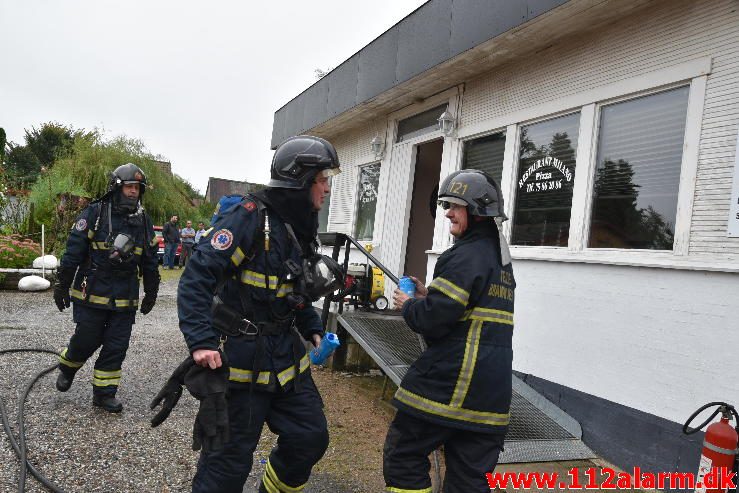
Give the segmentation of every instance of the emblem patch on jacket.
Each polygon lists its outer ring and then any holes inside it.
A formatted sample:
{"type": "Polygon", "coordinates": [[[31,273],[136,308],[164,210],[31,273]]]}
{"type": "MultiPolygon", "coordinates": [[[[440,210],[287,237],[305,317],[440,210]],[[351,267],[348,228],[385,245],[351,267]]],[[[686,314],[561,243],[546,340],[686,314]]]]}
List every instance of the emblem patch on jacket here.
{"type": "Polygon", "coordinates": [[[227,229],[221,229],[214,234],[211,240],[211,244],[214,249],[219,250],[224,250],[228,249],[231,245],[233,241],[233,234],[227,229]]]}
{"type": "Polygon", "coordinates": [[[86,219],[82,218],[76,222],[75,227],[78,231],[83,231],[87,228],[87,223],[86,219]]]}
{"type": "Polygon", "coordinates": [[[243,206],[246,210],[250,212],[254,210],[256,208],[256,204],[253,202],[246,202],[243,206]]]}

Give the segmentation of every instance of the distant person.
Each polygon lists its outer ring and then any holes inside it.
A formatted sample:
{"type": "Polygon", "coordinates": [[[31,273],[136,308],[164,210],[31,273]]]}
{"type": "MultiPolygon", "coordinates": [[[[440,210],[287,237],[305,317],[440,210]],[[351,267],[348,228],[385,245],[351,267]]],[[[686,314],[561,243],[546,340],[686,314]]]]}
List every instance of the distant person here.
{"type": "Polygon", "coordinates": [[[198,229],[196,233],[195,240],[195,244],[199,243],[200,239],[205,232],[206,232],[204,223],[199,221],[198,225],[198,229]]]}
{"type": "Polygon", "coordinates": [[[508,247],[498,225],[505,219],[502,195],[496,182],[482,171],[465,170],[452,173],[440,186],[438,200],[450,222],[450,232],[455,238],[455,244],[438,258],[429,287],[414,278],[417,296],[413,300],[400,290],[394,292],[393,300],[411,329],[424,337],[428,347],[409,368],[394,397],[393,404],[398,410],[388,431],[384,447],[383,472],[388,492],[431,492],[429,454],[443,444],[446,468],[443,493],[490,493],[485,474],[495,469],[509,423],[512,392],[512,343],[515,282],[508,247]]]}
{"type": "Polygon", "coordinates": [[[180,233],[177,225],[178,219],[178,215],[173,215],[168,223],[164,224],[162,233],[165,243],[165,247],[163,263],[163,267],[166,269],[173,269],[176,255],[177,248],[180,243],[180,233]]]}
{"type": "Polygon", "coordinates": [[[105,195],[83,210],[72,229],[57,274],[57,283],[54,290],[54,301],[61,312],[73,302],[73,318],[77,325],[67,347],[60,354],[59,371],[56,386],[59,391],[66,392],[71,386],[76,373],[98,348],[102,346],[94,366],[93,379],[93,405],[111,413],[121,412],[123,405],[115,398],[122,375],[122,364],[125,358],[139,302],[139,288],[138,273],[142,273],[145,294],[140,306],[143,314],[149,313],[156,302],[160,280],[156,253],[158,245],[150,218],[143,209],[140,201],[146,189],[146,178],[139,166],[129,163],[115,169],[105,195]]]}
{"type": "Polygon", "coordinates": [[[179,260],[179,266],[184,267],[191,256],[194,244],[195,244],[196,231],[192,227],[192,221],[188,220],[186,223],[186,227],[181,230],[180,234],[182,247],[179,260]]]}

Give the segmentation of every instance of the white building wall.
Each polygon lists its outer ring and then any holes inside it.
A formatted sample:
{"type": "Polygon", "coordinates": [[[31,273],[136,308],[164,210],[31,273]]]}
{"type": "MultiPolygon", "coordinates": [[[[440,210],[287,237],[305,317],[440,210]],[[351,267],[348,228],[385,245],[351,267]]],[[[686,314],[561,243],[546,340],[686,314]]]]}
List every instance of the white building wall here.
{"type": "Polygon", "coordinates": [[[739,274],[647,268],[519,260],[514,262],[514,272],[517,283],[515,306],[514,369],[527,373],[658,416],[681,423],[700,405],[713,401],[735,401],[739,395],[739,361],[736,357],[739,298],[739,274]]]}
{"type": "MultiPolygon", "coordinates": [[[[739,362],[734,354],[738,345],[739,274],[714,271],[670,269],[591,263],[518,259],[513,261],[517,282],[514,369],[680,423],[697,407],[712,400],[732,400],[739,396],[739,362]]],[[[739,257],[739,238],[727,238],[726,230],[739,123],[739,4],[737,0],[663,1],[629,18],[548,48],[533,56],[494,70],[465,84],[459,126],[463,128],[483,128],[489,120],[504,126],[523,122],[506,120],[507,116],[601,87],[710,56],[713,64],[706,82],[688,253],[688,257],[728,259],[739,257]]],[[[357,174],[350,169],[373,161],[368,145],[375,134],[386,135],[386,121],[331,138],[336,143],[345,172],[334,186],[336,197],[331,204],[330,229],[351,233],[357,174]]],[[[435,245],[443,245],[446,233],[437,226],[435,245]]],[[[679,265],[671,258],[662,261],[655,256],[655,265],[679,265]]],[[[430,255],[428,272],[432,271],[437,255],[430,255]]],[[[459,152],[455,150],[449,162],[459,162],[459,152]]]]}
{"type": "Polygon", "coordinates": [[[706,56],[713,57],[712,71],[707,81],[689,251],[690,255],[739,255],[739,239],[726,237],[726,231],[739,116],[739,6],[736,0],[676,0],[662,3],[607,27],[555,45],[535,55],[499,68],[466,84],[460,122],[461,127],[483,124],[487,120],[499,120],[505,116],[616,82],[706,56]]]}

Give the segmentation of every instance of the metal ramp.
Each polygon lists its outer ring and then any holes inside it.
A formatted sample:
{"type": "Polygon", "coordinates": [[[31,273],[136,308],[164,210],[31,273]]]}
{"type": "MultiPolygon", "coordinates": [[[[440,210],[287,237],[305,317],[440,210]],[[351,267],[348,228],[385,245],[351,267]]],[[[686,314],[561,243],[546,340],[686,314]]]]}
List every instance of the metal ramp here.
{"type": "MultiPolygon", "coordinates": [[[[505,449],[499,459],[499,463],[544,462],[594,458],[595,454],[581,441],[582,434],[580,424],[519,379],[513,375],[513,395],[511,409],[511,421],[505,443],[505,449]]],[[[354,338],[395,384],[399,385],[409,366],[421,353],[422,341],[405,323],[401,316],[357,311],[345,312],[337,316],[337,323],[354,338]]]]}

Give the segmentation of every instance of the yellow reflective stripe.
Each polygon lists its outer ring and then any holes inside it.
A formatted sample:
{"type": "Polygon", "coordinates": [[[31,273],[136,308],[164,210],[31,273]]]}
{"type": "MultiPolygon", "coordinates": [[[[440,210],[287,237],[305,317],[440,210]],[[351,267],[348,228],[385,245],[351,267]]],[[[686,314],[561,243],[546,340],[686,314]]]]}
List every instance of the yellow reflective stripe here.
{"type": "Polygon", "coordinates": [[[494,426],[508,426],[510,419],[510,413],[497,413],[469,410],[459,407],[453,407],[449,405],[433,401],[415,394],[401,387],[399,387],[394,397],[400,402],[414,408],[427,413],[450,419],[494,426]]]}
{"type": "Polygon", "coordinates": [[[480,337],[482,329],[483,321],[475,320],[469,327],[463,360],[450,404],[453,407],[461,408],[469,388],[474,371],[478,353],[480,337]]]}
{"type": "MultiPolygon", "coordinates": [[[[294,365],[284,370],[277,375],[278,382],[283,386],[293,379],[295,378],[295,367],[294,365]]],[[[310,365],[309,359],[307,353],[300,359],[300,373],[305,372],[310,365]]]]}
{"type": "Polygon", "coordinates": [[[93,375],[93,385],[99,387],[109,386],[116,385],[116,386],[120,383],[122,372],[122,370],[107,371],[95,369],[93,375]]]}
{"type": "Polygon", "coordinates": [[[94,369],[94,376],[97,377],[102,378],[117,377],[121,377],[122,373],[122,370],[106,371],[94,369]]]}
{"type": "Polygon", "coordinates": [[[84,362],[78,362],[67,359],[66,355],[67,353],[67,348],[64,348],[60,354],[59,359],[60,363],[71,368],[79,368],[83,366],[84,362]]]}
{"type": "MultiPolygon", "coordinates": [[[[253,377],[253,371],[247,370],[231,367],[230,372],[229,380],[237,382],[251,382],[253,377]]],[[[256,383],[265,385],[269,384],[270,372],[264,371],[259,373],[256,383]]]]}
{"type": "Polygon", "coordinates": [[[88,300],[89,302],[97,304],[105,304],[105,305],[109,304],[110,300],[110,298],[93,295],[89,295],[88,300]]]}
{"type": "Polygon", "coordinates": [[[267,493],[280,493],[279,489],[275,486],[270,478],[266,475],[266,470],[262,478],[262,483],[266,489],[267,493]]]}
{"type": "MultiPolygon", "coordinates": [[[[266,281],[267,277],[264,273],[261,273],[249,270],[244,270],[241,274],[241,282],[250,285],[267,289],[267,285],[266,281]]],[[[269,276],[269,288],[273,290],[277,289],[277,284],[278,280],[276,276],[269,276]]]]}
{"type": "Polygon", "coordinates": [[[79,290],[72,288],[70,291],[71,297],[74,298],[82,300],[84,300],[84,298],[82,294],[79,290]]]}
{"type": "Polygon", "coordinates": [[[103,241],[97,241],[89,243],[94,250],[100,249],[103,250],[108,248],[107,244],[103,241]]]}
{"type": "Polygon", "coordinates": [[[432,493],[432,487],[425,488],[421,489],[404,489],[393,487],[386,487],[386,492],[393,493],[432,493]]]}
{"type": "Polygon", "coordinates": [[[231,261],[233,262],[235,266],[239,266],[243,260],[244,260],[245,256],[244,252],[239,248],[241,247],[236,247],[235,251],[234,252],[231,257],[231,261]]]}
{"type": "Polygon", "coordinates": [[[201,236],[201,238],[207,237],[213,230],[215,228],[211,227],[210,226],[201,236]]]}
{"type": "Polygon", "coordinates": [[[435,277],[429,285],[429,289],[435,289],[441,292],[450,298],[464,305],[467,305],[469,298],[469,293],[465,290],[457,286],[453,283],[441,277],[435,277]]]}
{"type": "Polygon", "coordinates": [[[94,231],[92,230],[88,230],[88,235],[87,233],[88,239],[92,239],[94,235],[94,231]]]}
{"type": "Polygon", "coordinates": [[[514,325],[514,316],[513,312],[501,310],[479,307],[475,307],[472,309],[466,311],[464,315],[459,321],[470,320],[477,320],[485,322],[495,322],[510,325],[514,325]]]}
{"type": "Polygon", "coordinates": [[[150,243],[150,246],[158,246],[159,242],[158,238],[155,234],[150,243]]]}
{"type": "Polygon", "coordinates": [[[138,299],[126,300],[128,299],[115,299],[115,306],[118,307],[138,307],[138,299]]]}
{"type": "Polygon", "coordinates": [[[134,255],[141,255],[143,252],[143,248],[141,247],[135,247],[134,250],[134,255]]]}
{"type": "Polygon", "coordinates": [[[280,285],[277,290],[276,297],[281,298],[279,297],[284,297],[288,294],[293,292],[294,288],[294,284],[292,283],[286,283],[280,285]]]}
{"type": "Polygon", "coordinates": [[[296,487],[292,487],[287,485],[280,480],[274,469],[271,465],[270,461],[268,460],[265,470],[264,477],[268,479],[277,487],[279,492],[290,493],[300,493],[305,487],[307,483],[305,483],[296,487]]]}

